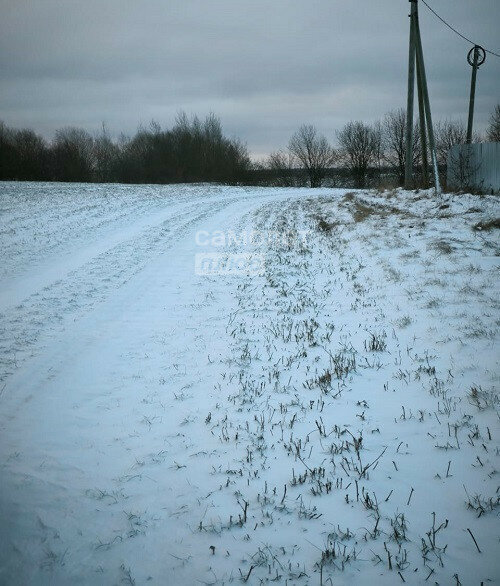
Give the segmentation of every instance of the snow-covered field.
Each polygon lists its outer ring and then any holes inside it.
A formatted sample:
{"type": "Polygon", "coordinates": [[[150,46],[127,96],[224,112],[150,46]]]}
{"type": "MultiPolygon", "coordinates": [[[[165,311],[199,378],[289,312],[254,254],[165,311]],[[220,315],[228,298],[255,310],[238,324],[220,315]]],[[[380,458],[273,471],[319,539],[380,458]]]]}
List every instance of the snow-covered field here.
{"type": "Polygon", "coordinates": [[[499,581],[499,348],[498,228],[488,229],[487,221],[500,216],[498,198],[457,195],[436,199],[431,192],[351,192],[331,190],[235,188],[212,186],[135,186],[2,183],[0,187],[0,583],[8,585],[229,584],[487,584],[499,581]],[[244,254],[264,261],[263,270],[202,274],[194,268],[197,253],[244,254]]]}

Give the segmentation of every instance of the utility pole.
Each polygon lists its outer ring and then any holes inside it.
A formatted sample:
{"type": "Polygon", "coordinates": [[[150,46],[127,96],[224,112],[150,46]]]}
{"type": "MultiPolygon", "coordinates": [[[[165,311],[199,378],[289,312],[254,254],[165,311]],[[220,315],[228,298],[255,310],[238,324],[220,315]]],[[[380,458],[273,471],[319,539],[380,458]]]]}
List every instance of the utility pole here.
{"type": "Polygon", "coordinates": [[[408,80],[408,97],[406,123],[407,123],[406,134],[405,189],[411,189],[413,181],[413,111],[414,93],[415,61],[417,66],[417,83],[419,99],[420,123],[420,131],[422,147],[422,162],[425,179],[427,171],[427,163],[426,150],[427,142],[425,134],[427,130],[431,160],[433,169],[436,194],[440,196],[441,190],[439,179],[436,151],[429,97],[425,69],[418,17],[418,0],[409,0],[411,4],[410,25],[409,65],[408,80]]]}
{"type": "Polygon", "coordinates": [[[413,120],[414,98],[415,62],[416,51],[415,42],[415,30],[414,23],[417,13],[417,0],[409,0],[411,4],[410,21],[409,59],[408,70],[408,91],[407,100],[406,123],[406,150],[405,173],[405,189],[411,189],[413,181],[413,120]]]}
{"type": "MultiPolygon", "coordinates": [[[[422,181],[424,187],[428,187],[429,174],[428,169],[427,148],[426,129],[425,131],[426,119],[423,94],[422,89],[422,85],[420,82],[417,84],[418,92],[419,118],[420,134],[421,161],[422,163],[422,181]]],[[[417,62],[417,79],[421,80],[422,74],[419,60],[417,62]]]]}
{"type": "Polygon", "coordinates": [[[417,61],[419,64],[421,75],[420,83],[422,92],[427,124],[427,130],[431,160],[433,168],[436,195],[440,195],[441,193],[435,143],[432,120],[428,90],[425,69],[418,17],[418,13],[415,20],[416,34],[416,51],[417,61]]]}
{"type": "Polygon", "coordinates": [[[469,108],[468,123],[466,144],[470,144],[472,141],[473,122],[474,112],[475,94],[477,71],[480,65],[484,63],[486,56],[485,50],[480,45],[475,45],[469,52],[467,58],[468,62],[472,67],[471,87],[470,94],[469,108]]]}

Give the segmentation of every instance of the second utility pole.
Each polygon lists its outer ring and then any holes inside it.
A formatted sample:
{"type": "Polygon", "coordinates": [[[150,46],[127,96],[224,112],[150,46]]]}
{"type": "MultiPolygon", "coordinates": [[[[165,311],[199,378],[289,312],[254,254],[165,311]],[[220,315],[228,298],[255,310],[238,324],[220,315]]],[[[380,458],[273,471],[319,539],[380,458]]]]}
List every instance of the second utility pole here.
{"type": "Polygon", "coordinates": [[[466,143],[470,144],[472,141],[473,121],[476,83],[477,71],[480,65],[484,63],[486,56],[485,50],[480,45],[476,45],[469,52],[467,58],[468,62],[472,67],[472,73],[470,94],[467,136],[466,143]]]}

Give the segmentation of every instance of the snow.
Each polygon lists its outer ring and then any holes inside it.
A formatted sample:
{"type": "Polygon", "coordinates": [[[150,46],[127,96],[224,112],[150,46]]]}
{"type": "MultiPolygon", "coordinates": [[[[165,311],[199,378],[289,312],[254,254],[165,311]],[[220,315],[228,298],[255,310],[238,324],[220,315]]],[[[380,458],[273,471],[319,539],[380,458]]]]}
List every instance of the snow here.
{"type": "Polygon", "coordinates": [[[0,295],[0,584],[10,584],[311,584],[478,584],[498,581],[499,444],[498,351],[498,230],[473,230],[476,223],[499,217],[498,197],[448,194],[437,200],[431,192],[240,188],[209,185],[147,186],[2,183],[0,187],[1,290],[0,295]],[[194,270],[198,254],[264,259],[264,270],[224,270],[207,275],[194,270]],[[243,238],[242,234],[289,235],[285,239],[243,238]]]}

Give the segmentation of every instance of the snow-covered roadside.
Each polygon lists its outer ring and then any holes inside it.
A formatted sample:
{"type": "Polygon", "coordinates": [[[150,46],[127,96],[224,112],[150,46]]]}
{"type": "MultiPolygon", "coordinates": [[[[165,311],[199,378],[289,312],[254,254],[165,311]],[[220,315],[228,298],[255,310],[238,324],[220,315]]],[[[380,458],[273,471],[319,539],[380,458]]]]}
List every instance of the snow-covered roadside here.
{"type": "MultiPolygon", "coordinates": [[[[473,224],[499,214],[496,199],[457,195],[437,203],[428,192],[350,193],[337,190],[266,190],[173,186],[162,203],[160,190],[151,209],[151,192],[134,194],[110,211],[105,205],[95,226],[78,230],[86,239],[75,256],[71,212],[83,209],[85,200],[75,189],[66,199],[61,221],[72,226],[51,257],[63,278],[4,311],[2,344],[8,367],[0,403],[1,528],[0,581],[11,584],[225,583],[242,581],[293,584],[435,583],[478,583],[498,579],[498,482],[494,472],[498,465],[498,241],[496,233],[472,231],[473,224]],[[263,253],[267,264],[263,275],[195,275],[196,232],[241,234],[252,229],[277,234],[300,230],[307,235],[280,244],[230,245],[227,251],[263,253]],[[17,357],[31,342],[30,356],[17,357]]],[[[14,204],[9,219],[28,271],[35,255],[28,240],[34,231],[27,219],[17,225],[14,204]]],[[[53,221],[53,211],[38,215],[42,235],[53,221]]],[[[10,274],[21,280],[18,261],[10,274]]]]}

